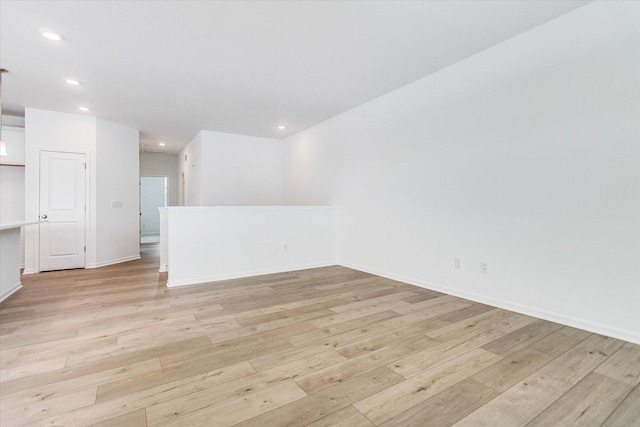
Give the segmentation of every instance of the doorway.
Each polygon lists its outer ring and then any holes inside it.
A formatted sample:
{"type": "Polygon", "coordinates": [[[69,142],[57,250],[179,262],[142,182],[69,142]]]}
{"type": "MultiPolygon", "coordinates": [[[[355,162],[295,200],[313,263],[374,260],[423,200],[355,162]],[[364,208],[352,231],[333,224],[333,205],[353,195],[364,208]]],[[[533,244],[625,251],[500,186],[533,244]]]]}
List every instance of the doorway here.
{"type": "Polygon", "coordinates": [[[160,238],[160,221],[158,207],[167,207],[167,177],[163,176],[140,176],[140,243],[158,243],[160,238]]]}

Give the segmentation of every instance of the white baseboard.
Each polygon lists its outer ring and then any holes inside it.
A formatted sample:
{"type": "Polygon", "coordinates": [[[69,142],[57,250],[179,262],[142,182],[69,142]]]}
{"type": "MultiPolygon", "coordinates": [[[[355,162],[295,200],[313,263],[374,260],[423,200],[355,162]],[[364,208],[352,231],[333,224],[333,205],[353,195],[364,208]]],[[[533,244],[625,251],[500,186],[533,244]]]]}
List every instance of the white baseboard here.
{"type": "Polygon", "coordinates": [[[12,288],[0,295],[0,303],[7,299],[9,297],[20,289],[22,288],[21,282],[18,282],[17,284],[12,287],[12,288]]]}
{"type": "Polygon", "coordinates": [[[166,265],[160,265],[159,270],[160,273],[167,272],[168,270],[166,265]]]}
{"type": "Polygon", "coordinates": [[[178,280],[171,280],[171,274],[169,271],[169,277],[167,283],[167,287],[176,287],[189,285],[202,284],[212,282],[250,277],[262,275],[280,273],[315,268],[333,266],[337,264],[334,260],[329,262],[275,268],[255,270],[216,275],[204,277],[189,278],[178,280]]]}
{"type": "Polygon", "coordinates": [[[595,333],[619,339],[638,344],[640,344],[640,333],[629,329],[622,329],[599,323],[533,307],[489,297],[474,293],[463,291],[449,287],[424,281],[406,277],[387,273],[374,269],[349,263],[340,263],[340,265],[345,267],[413,285],[427,289],[441,292],[480,303],[489,305],[546,320],[562,324],[595,333]]]}
{"type": "Polygon", "coordinates": [[[133,256],[110,260],[99,262],[94,263],[87,266],[86,268],[89,269],[98,268],[102,267],[116,264],[126,262],[140,259],[140,255],[138,254],[133,256]]]}
{"type": "MultiPolygon", "coordinates": [[[[140,259],[140,254],[133,256],[110,260],[99,262],[89,264],[84,267],[87,269],[93,269],[111,265],[140,259]]],[[[25,269],[22,274],[25,275],[40,273],[32,269],[25,269]]]]}

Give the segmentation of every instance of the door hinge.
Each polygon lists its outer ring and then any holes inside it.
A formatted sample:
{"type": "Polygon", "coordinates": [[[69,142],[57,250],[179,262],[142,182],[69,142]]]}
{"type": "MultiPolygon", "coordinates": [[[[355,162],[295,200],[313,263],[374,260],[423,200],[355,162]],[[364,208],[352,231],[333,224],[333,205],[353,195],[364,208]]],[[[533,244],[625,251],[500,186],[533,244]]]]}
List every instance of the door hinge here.
{"type": "Polygon", "coordinates": [[[86,246],[84,246],[84,251],[86,254],[86,246]]]}

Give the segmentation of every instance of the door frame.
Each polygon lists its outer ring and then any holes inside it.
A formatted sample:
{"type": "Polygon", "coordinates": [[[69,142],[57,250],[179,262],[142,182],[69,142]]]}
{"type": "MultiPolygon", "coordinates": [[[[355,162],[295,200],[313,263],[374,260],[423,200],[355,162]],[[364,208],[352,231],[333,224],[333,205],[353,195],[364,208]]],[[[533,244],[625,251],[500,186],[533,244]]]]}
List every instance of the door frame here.
{"type": "Polygon", "coordinates": [[[184,171],[180,173],[180,188],[179,193],[180,191],[179,198],[180,196],[179,202],[179,206],[185,206],[185,199],[186,201],[185,192],[185,176],[184,171]]]}
{"type": "Polygon", "coordinates": [[[141,243],[142,233],[142,213],[141,208],[142,208],[141,204],[142,200],[141,185],[141,177],[161,178],[165,178],[165,186],[166,190],[165,199],[165,207],[169,206],[169,175],[142,174],[142,172],[139,176],[139,222],[138,220],[139,227],[139,240],[141,243]]]}
{"type": "MultiPolygon", "coordinates": [[[[86,206],[85,213],[85,245],[87,249],[84,258],[84,268],[92,264],[89,260],[95,258],[94,248],[95,236],[89,232],[94,228],[95,221],[90,220],[95,219],[93,209],[91,208],[93,204],[91,188],[91,169],[92,161],[91,152],[83,150],[68,149],[60,148],[52,148],[41,146],[35,146],[35,154],[37,161],[37,166],[34,171],[36,188],[35,195],[35,204],[37,211],[36,216],[40,221],[40,180],[41,158],[41,152],[50,152],[80,154],[84,154],[86,166],[85,171],[85,202],[86,206]]],[[[40,273],[40,227],[38,224],[37,229],[36,237],[33,241],[34,249],[34,272],[40,273]]]]}

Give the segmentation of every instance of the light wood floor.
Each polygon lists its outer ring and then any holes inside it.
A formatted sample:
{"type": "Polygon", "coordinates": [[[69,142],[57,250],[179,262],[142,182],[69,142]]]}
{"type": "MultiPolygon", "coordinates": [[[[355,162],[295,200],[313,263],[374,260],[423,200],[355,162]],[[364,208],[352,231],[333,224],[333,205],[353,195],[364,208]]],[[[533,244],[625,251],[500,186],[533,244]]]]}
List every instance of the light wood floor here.
{"type": "Polygon", "coordinates": [[[157,272],[157,246],[143,246],[143,260],[98,269],[46,273],[24,277],[24,289],[0,305],[0,424],[5,427],[21,425],[200,426],[403,426],[640,426],[640,346],[340,267],[332,267],[167,290],[157,272]]]}

